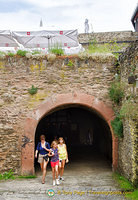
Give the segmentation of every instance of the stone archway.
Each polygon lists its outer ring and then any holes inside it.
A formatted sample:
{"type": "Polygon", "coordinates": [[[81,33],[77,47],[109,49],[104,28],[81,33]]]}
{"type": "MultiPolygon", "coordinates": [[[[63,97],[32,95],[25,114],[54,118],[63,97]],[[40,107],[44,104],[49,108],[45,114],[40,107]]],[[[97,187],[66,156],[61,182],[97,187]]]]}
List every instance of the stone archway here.
{"type": "Polygon", "coordinates": [[[51,97],[41,104],[37,109],[32,112],[30,116],[26,119],[25,124],[24,137],[23,135],[24,144],[22,145],[21,164],[21,170],[22,174],[34,174],[34,143],[35,133],[37,126],[39,122],[42,118],[53,110],[57,108],[62,106],[73,105],[79,105],[84,106],[92,110],[94,110],[100,115],[101,115],[108,124],[109,125],[112,136],[112,166],[113,170],[116,170],[118,161],[118,139],[115,137],[111,127],[111,121],[114,117],[114,113],[111,107],[107,106],[106,104],[101,101],[100,101],[93,96],[87,94],[81,93],[69,93],[65,94],[58,94],[54,96],[51,97]]]}

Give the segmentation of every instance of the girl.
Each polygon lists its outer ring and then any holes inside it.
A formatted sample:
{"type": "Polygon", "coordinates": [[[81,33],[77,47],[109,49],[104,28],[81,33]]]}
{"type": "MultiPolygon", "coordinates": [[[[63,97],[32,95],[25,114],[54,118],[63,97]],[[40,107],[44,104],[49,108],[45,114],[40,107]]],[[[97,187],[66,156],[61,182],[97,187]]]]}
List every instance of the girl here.
{"type": "Polygon", "coordinates": [[[51,160],[51,165],[53,177],[53,185],[57,184],[58,185],[59,185],[58,174],[58,168],[59,162],[58,147],[57,149],[58,146],[56,141],[53,141],[51,145],[52,149],[51,150],[52,154],[51,157],[52,155],[51,160]],[[56,182],[55,179],[55,174],[56,176],[56,182]]]}
{"type": "Polygon", "coordinates": [[[35,158],[37,158],[38,150],[39,152],[38,161],[40,164],[41,170],[43,174],[42,179],[42,184],[46,183],[45,182],[46,171],[47,165],[49,161],[48,154],[50,151],[50,147],[49,143],[45,141],[45,135],[41,135],[40,138],[41,142],[38,143],[37,148],[35,154],[35,158]]]}
{"type": "Polygon", "coordinates": [[[58,141],[58,145],[59,159],[59,180],[64,180],[63,176],[62,178],[64,172],[65,162],[65,160],[67,164],[69,162],[68,157],[67,148],[64,140],[63,137],[60,137],[58,141]]]}

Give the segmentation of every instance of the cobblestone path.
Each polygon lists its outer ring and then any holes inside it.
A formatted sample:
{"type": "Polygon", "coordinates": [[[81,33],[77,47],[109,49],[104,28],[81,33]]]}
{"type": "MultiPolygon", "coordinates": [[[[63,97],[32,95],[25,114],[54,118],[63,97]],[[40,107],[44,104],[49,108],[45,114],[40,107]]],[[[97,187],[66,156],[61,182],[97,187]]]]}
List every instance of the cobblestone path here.
{"type": "Polygon", "coordinates": [[[66,165],[64,176],[65,180],[61,182],[59,186],[52,186],[52,175],[50,167],[48,167],[46,179],[46,183],[41,185],[41,172],[37,173],[37,178],[33,179],[19,179],[3,181],[0,182],[0,200],[50,200],[48,199],[57,200],[114,200],[124,200],[125,198],[123,194],[118,194],[120,190],[116,182],[112,178],[112,172],[111,167],[107,164],[105,160],[99,159],[85,162],[85,160],[77,162],[70,163],[66,165]],[[49,197],[47,193],[50,189],[54,190],[55,196],[49,197]]]}

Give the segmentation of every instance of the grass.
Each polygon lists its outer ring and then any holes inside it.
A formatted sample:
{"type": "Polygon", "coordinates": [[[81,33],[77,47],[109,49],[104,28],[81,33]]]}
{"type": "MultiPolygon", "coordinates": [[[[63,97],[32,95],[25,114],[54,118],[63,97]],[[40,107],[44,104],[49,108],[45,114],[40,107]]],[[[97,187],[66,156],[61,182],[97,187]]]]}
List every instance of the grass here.
{"type": "Polygon", "coordinates": [[[8,172],[4,172],[3,174],[0,174],[0,180],[6,180],[11,179],[15,179],[15,177],[14,177],[12,169],[8,172]]]}
{"type": "Polygon", "coordinates": [[[18,50],[17,53],[17,55],[24,57],[26,54],[27,52],[28,54],[28,51],[22,50],[18,50]]]}
{"type": "Polygon", "coordinates": [[[125,47],[125,44],[119,44],[119,46],[116,42],[112,41],[108,43],[100,44],[98,44],[96,40],[94,40],[91,42],[90,43],[88,47],[88,52],[89,54],[96,53],[113,53],[117,59],[119,55],[119,53],[114,53],[116,52],[120,52],[122,49],[123,48],[125,47]]]}
{"type": "Polygon", "coordinates": [[[59,56],[64,55],[64,51],[58,44],[53,47],[49,49],[50,54],[51,53],[59,56]]]}
{"type": "Polygon", "coordinates": [[[133,191],[134,189],[133,185],[129,182],[131,181],[127,181],[129,180],[127,179],[123,176],[122,177],[119,173],[115,172],[117,173],[113,173],[113,177],[118,183],[120,187],[123,191],[133,191]]]}
{"type": "Polygon", "coordinates": [[[124,192],[125,196],[128,200],[137,200],[138,198],[138,189],[135,188],[130,182],[130,181],[123,176],[122,176],[118,173],[113,173],[113,177],[118,183],[120,187],[124,192]],[[126,195],[125,193],[126,191],[126,195]],[[127,193],[128,192],[130,193],[127,193]]]}
{"type": "Polygon", "coordinates": [[[22,176],[18,176],[17,178],[24,179],[32,179],[38,177],[35,175],[25,175],[27,176],[20,175],[22,176]]]}
{"type": "Polygon", "coordinates": [[[133,190],[135,191],[129,194],[127,194],[125,195],[127,199],[132,200],[137,200],[138,198],[138,188],[137,190],[133,190]]]}
{"type": "Polygon", "coordinates": [[[11,52],[8,52],[7,56],[8,54],[8,56],[13,57],[15,54],[11,52]]]}

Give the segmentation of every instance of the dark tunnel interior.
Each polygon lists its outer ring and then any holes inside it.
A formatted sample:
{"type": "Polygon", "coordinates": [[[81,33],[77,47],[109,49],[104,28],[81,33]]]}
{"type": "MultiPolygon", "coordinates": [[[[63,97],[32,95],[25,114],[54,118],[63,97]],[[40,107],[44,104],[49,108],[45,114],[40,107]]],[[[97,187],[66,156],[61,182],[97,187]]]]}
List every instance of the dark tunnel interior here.
{"type": "MultiPolygon", "coordinates": [[[[58,139],[59,137],[63,137],[67,146],[70,163],[77,159],[85,160],[89,159],[94,154],[103,156],[111,166],[112,164],[112,138],[110,129],[107,123],[98,113],[93,110],[89,110],[83,107],[78,107],[73,106],[66,108],[60,108],[57,110],[52,112],[41,119],[37,127],[35,137],[35,150],[37,145],[40,140],[39,139],[42,134],[46,136],[46,140],[51,144],[54,139],[58,139]]],[[[36,159],[35,158],[35,170],[40,169],[36,159]]]]}

